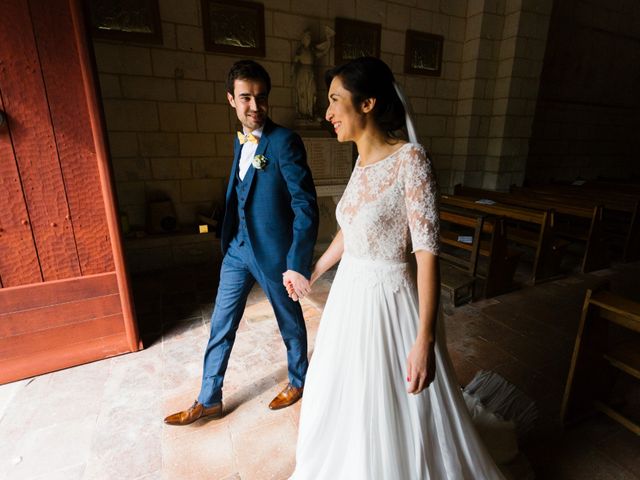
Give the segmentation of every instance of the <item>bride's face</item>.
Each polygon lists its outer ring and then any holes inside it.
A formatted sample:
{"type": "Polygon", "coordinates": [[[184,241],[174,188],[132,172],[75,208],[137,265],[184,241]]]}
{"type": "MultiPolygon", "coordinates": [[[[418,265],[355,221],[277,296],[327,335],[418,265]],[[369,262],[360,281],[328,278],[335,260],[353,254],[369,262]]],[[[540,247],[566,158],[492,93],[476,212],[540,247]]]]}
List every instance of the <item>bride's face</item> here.
{"type": "Polygon", "coordinates": [[[354,106],[351,92],[344,87],[340,78],[336,75],[331,82],[328,94],[329,105],[325,116],[326,120],[332,123],[339,142],[354,141],[360,136],[364,127],[364,114],[358,111],[354,106]]]}

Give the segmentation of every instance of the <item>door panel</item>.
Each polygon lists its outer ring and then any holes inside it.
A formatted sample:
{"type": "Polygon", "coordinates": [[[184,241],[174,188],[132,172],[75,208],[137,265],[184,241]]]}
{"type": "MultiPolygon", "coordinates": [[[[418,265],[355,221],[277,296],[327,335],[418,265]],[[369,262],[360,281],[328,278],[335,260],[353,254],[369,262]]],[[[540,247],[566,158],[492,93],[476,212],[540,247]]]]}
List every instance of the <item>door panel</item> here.
{"type": "MultiPolygon", "coordinates": [[[[9,126],[0,127],[0,287],[5,287],[40,282],[42,278],[36,250],[29,222],[29,218],[12,145],[9,126]]],[[[2,92],[0,89],[0,111],[6,112],[2,99],[2,92]]],[[[2,75],[2,64],[0,64],[0,79],[2,75]]]]}
{"type": "Polygon", "coordinates": [[[0,108],[7,113],[8,123],[0,132],[0,294],[0,383],[140,349],[140,344],[127,280],[104,136],[94,82],[93,68],[89,61],[79,0],[4,0],[0,17],[0,108]]]}
{"type": "Polygon", "coordinates": [[[76,244],[81,275],[85,275],[114,270],[114,265],[108,231],[96,157],[91,131],[88,107],[84,91],[80,61],[75,44],[73,25],[67,10],[58,7],[49,0],[31,1],[31,12],[37,46],[45,84],[50,112],[70,215],[70,220],[76,244]],[[59,44],[68,45],[64,63],[60,61],[59,44]],[[57,25],[55,30],[47,27],[52,24],[57,25]],[[78,129],[78,124],[86,127],[78,129]]]}
{"type": "MultiPolygon", "coordinates": [[[[9,117],[13,147],[20,174],[41,270],[45,281],[67,278],[80,275],[80,270],[59,159],[57,153],[47,98],[29,13],[29,4],[25,1],[12,0],[4,4],[0,32],[0,43],[2,50],[2,66],[0,72],[0,89],[3,93],[4,106],[9,117]]],[[[64,53],[59,60],[66,59],[64,53]]]]}

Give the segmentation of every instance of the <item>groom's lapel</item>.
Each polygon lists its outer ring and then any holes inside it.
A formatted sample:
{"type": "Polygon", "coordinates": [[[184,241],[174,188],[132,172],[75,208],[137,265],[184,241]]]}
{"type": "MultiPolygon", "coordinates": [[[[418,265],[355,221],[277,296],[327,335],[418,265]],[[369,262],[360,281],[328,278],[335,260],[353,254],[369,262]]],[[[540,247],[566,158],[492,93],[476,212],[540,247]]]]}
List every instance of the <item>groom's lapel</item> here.
{"type": "MultiPolygon", "coordinates": [[[[254,156],[263,155],[266,150],[267,146],[269,142],[269,135],[271,128],[270,121],[268,119],[259,142],[254,156]]],[[[253,181],[256,171],[252,164],[249,168],[243,181],[248,182],[248,188],[250,193],[252,187],[253,181]]],[[[267,159],[267,165],[263,168],[269,168],[270,159],[267,159]]]]}
{"type": "Polygon", "coordinates": [[[226,200],[227,204],[228,204],[231,193],[235,187],[235,185],[237,178],[238,164],[241,150],[241,146],[236,136],[234,143],[234,159],[232,165],[228,186],[226,194],[226,200]]]}

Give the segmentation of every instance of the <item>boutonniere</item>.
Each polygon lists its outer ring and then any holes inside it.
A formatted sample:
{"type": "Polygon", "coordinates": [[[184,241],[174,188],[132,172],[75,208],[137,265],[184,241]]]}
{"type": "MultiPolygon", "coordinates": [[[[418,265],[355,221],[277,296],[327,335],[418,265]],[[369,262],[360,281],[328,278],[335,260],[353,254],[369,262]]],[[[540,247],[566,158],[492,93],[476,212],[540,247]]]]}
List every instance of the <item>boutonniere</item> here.
{"type": "Polygon", "coordinates": [[[267,158],[263,155],[255,155],[252,160],[252,164],[255,169],[260,170],[264,168],[267,164],[267,158]]]}

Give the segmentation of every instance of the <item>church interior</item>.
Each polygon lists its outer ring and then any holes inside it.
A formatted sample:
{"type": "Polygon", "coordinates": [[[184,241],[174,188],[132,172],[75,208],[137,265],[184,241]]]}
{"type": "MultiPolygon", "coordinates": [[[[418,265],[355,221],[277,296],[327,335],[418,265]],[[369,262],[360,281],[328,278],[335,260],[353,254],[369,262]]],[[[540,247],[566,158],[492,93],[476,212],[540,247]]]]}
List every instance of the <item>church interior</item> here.
{"type": "MultiPolygon", "coordinates": [[[[287,381],[286,351],[270,304],[260,287],[252,290],[236,338],[225,381],[225,417],[175,429],[162,423],[163,417],[193,402],[198,390],[222,260],[220,230],[238,120],[228,103],[225,82],[230,66],[239,59],[256,59],[270,74],[269,118],[301,135],[318,194],[320,222],[316,259],[338,231],[335,210],[358,156],[354,144],[338,144],[324,117],[328,102],[323,73],[338,63],[369,54],[388,64],[409,102],[418,135],[435,167],[440,192],[441,306],[447,345],[459,385],[468,392],[481,374],[493,373],[515,391],[527,408],[526,420],[515,404],[497,412],[516,425],[517,446],[499,462],[506,479],[627,480],[640,479],[640,238],[640,4],[635,0],[188,0],[109,1],[95,0],[3,0],[0,6],[0,413],[0,478],[31,480],[156,479],[285,480],[293,473],[301,403],[273,412],[266,405],[287,381]]],[[[301,304],[307,325],[310,357],[335,268],[321,278],[301,304]]]]}

